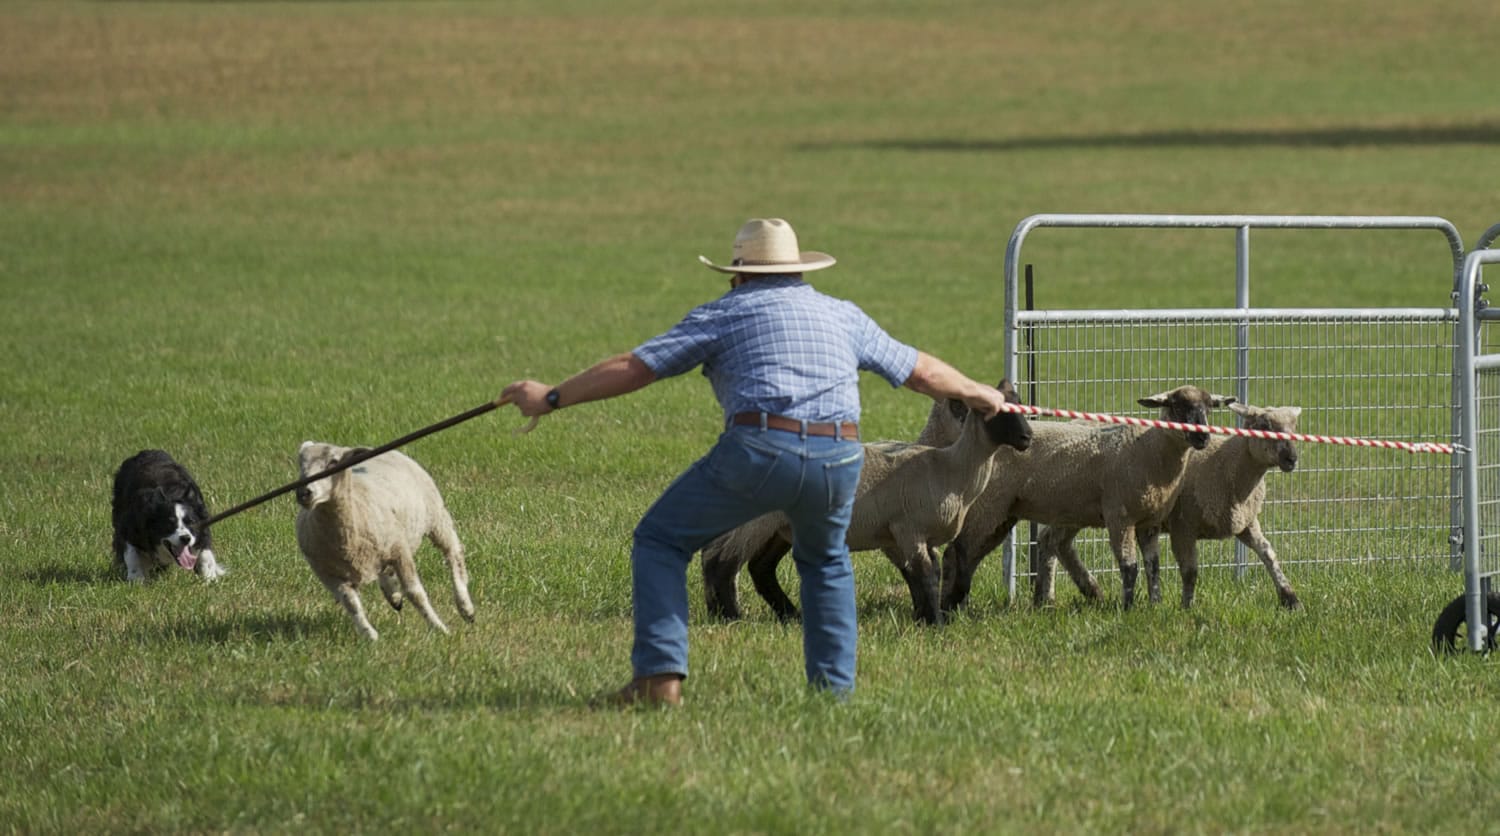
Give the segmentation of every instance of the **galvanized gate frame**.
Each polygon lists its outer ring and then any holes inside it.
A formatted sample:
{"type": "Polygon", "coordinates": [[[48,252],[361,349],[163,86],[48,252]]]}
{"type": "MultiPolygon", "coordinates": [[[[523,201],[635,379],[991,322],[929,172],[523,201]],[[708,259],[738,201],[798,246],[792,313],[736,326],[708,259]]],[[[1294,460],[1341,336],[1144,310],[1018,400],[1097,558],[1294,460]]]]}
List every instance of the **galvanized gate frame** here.
{"type": "Polygon", "coordinates": [[[1478,441],[1480,412],[1476,375],[1483,370],[1500,369],[1500,354],[1480,355],[1479,330],[1483,321],[1500,319],[1500,309],[1488,308],[1481,296],[1486,288],[1481,281],[1484,264],[1500,264],[1500,250],[1485,249],[1500,235],[1500,223],[1481,236],[1476,249],[1468,254],[1463,263],[1458,289],[1460,316],[1460,351],[1458,376],[1460,388],[1461,415],[1459,463],[1463,481],[1462,490],[1463,522],[1461,544],[1463,555],[1464,597],[1469,649],[1476,651],[1486,650],[1493,637],[1488,635],[1488,600],[1494,570],[1485,568],[1479,517],[1481,502],[1479,472],[1481,466],[1478,441]]]}
{"type": "MultiPolygon", "coordinates": [[[[1436,230],[1445,236],[1453,261],[1453,298],[1473,302],[1472,289],[1461,291],[1466,252],[1456,227],[1444,218],[1424,216],[1209,215],[1145,214],[1036,214],[1023,219],[1012,232],[1005,255],[1004,325],[1003,329],[1004,375],[1011,380],[1019,379],[1019,357],[1021,329],[1025,314],[1020,310],[1019,275],[1021,248],[1027,236],[1036,228],[1220,228],[1236,230],[1236,289],[1235,308],[1217,312],[1247,316],[1237,332],[1237,398],[1248,401],[1248,313],[1250,309],[1249,265],[1249,237],[1251,228],[1293,229],[1436,230]]],[[[1456,570],[1462,559],[1464,510],[1456,500],[1450,508],[1450,562],[1456,570]]],[[[1002,546],[1004,582],[1011,600],[1016,593],[1016,545],[1012,536],[1002,546]]],[[[1452,403],[1460,404],[1460,368],[1465,350],[1455,347],[1452,403]]],[[[1455,462],[1451,475],[1451,497],[1464,495],[1460,466],[1455,462]]],[[[1456,408],[1451,420],[1451,438],[1458,438],[1460,419],[1456,408]]],[[[1470,341],[1471,350],[1477,333],[1473,326],[1457,325],[1470,341]]],[[[1500,223],[1485,233],[1484,245],[1500,236],[1500,223]]],[[[1244,562],[1244,546],[1237,546],[1238,563],[1244,562]]]]}

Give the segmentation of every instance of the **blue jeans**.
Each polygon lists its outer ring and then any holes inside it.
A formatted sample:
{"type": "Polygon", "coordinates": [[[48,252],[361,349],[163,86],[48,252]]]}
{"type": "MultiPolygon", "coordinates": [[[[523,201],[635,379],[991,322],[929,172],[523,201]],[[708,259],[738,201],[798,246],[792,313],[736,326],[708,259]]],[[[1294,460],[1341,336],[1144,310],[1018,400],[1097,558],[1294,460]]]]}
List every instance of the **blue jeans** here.
{"type": "Polygon", "coordinates": [[[692,555],[719,535],[770,511],[784,511],[792,522],[793,554],[800,581],[806,675],[810,684],[846,695],[855,682],[857,633],[853,573],[845,538],[864,456],[863,446],[855,439],[839,439],[735,425],[724,432],[709,453],[682,473],[653,504],[635,529],[632,553],[634,628],[632,663],[635,677],[687,672],[687,568],[692,555]]]}

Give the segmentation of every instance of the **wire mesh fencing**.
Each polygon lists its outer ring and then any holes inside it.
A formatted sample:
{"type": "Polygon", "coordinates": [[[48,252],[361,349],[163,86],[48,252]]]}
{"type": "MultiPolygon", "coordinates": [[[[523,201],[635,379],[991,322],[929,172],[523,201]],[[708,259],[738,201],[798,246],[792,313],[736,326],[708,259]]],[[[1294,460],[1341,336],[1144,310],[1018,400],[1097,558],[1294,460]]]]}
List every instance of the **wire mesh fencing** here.
{"type": "Polygon", "coordinates": [[[1478,537],[1477,567],[1479,576],[1490,576],[1500,573],[1500,367],[1491,366],[1477,370],[1474,376],[1476,418],[1475,459],[1478,472],[1477,508],[1478,512],[1478,537]]]}
{"type": "MultiPolygon", "coordinates": [[[[1135,401],[1188,382],[1260,407],[1301,406],[1298,432],[1415,442],[1450,443],[1454,433],[1454,366],[1456,310],[1441,308],[1412,309],[1259,311],[1246,310],[1023,312],[1016,318],[1020,329],[1018,377],[1023,398],[1035,405],[1155,417],[1135,401]]],[[[1291,473],[1269,472],[1261,522],[1283,565],[1451,559],[1456,478],[1451,457],[1301,442],[1297,469],[1291,473]]],[[[1115,563],[1103,531],[1089,530],[1075,541],[1086,564],[1096,572],[1114,572],[1115,563]]],[[[1200,566],[1245,568],[1245,552],[1230,540],[1199,543],[1200,566]]],[[[1019,576],[1032,574],[1024,547],[1015,566],[1019,576]]],[[[1028,543],[1033,533],[1025,522],[1017,530],[1018,543],[1028,543]]],[[[1212,423],[1233,425],[1235,416],[1223,409],[1212,423]]],[[[1163,548],[1163,569],[1171,568],[1170,549],[1163,548]]]]}

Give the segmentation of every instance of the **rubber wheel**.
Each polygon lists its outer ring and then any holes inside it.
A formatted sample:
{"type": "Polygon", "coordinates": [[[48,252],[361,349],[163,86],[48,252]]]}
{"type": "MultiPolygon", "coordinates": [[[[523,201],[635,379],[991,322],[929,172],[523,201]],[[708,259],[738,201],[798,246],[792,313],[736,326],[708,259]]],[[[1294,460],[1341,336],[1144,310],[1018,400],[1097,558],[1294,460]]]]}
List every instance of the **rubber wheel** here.
{"type": "MultiPolygon", "coordinates": [[[[1442,612],[1435,623],[1432,636],[1433,651],[1440,653],[1453,653],[1460,649],[1467,649],[1468,632],[1466,626],[1467,618],[1465,596],[1458,596],[1442,612]]],[[[1495,648],[1497,630],[1500,630],[1500,592],[1492,592],[1486,597],[1488,627],[1485,652],[1489,652],[1495,648]]]]}

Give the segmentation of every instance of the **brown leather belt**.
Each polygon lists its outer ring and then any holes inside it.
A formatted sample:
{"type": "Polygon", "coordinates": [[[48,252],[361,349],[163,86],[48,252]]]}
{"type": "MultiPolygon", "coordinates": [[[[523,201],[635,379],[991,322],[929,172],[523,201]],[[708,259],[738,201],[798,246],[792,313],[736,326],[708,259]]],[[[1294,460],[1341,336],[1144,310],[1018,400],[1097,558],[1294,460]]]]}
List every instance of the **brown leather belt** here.
{"type": "Polygon", "coordinates": [[[789,432],[798,433],[805,431],[808,435],[824,437],[835,437],[850,440],[858,440],[859,434],[858,424],[854,422],[805,422],[800,420],[767,413],[753,412],[743,412],[732,416],[730,424],[745,426],[762,426],[762,419],[766,428],[789,432]]]}

